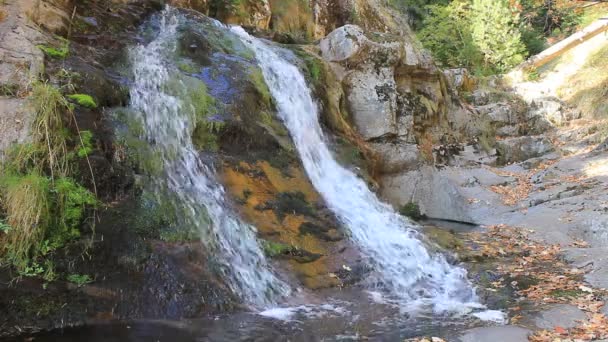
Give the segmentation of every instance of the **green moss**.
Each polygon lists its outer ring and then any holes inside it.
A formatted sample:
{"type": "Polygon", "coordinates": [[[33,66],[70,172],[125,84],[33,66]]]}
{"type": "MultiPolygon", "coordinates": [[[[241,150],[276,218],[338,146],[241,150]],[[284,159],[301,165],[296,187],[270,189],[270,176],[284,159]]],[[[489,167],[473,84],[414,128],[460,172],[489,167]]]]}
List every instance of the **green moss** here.
{"type": "Polygon", "coordinates": [[[571,290],[557,289],[550,292],[550,295],[555,298],[576,298],[585,293],[580,290],[576,290],[578,289],[571,290]]]}
{"type": "Polygon", "coordinates": [[[272,97],[269,89],[267,85],[263,74],[261,70],[256,67],[251,67],[249,74],[250,80],[260,96],[260,97],[263,102],[263,104],[269,107],[271,106],[272,97]]]}
{"type": "Polygon", "coordinates": [[[68,56],[69,52],[69,48],[67,45],[63,47],[58,48],[42,45],[38,45],[37,47],[45,53],[45,55],[51,58],[58,59],[64,59],[68,56]]]}
{"type": "Polygon", "coordinates": [[[174,194],[165,188],[144,189],[138,200],[137,208],[133,211],[132,226],[137,234],[142,237],[148,239],[159,239],[168,242],[182,242],[195,241],[200,239],[201,235],[197,227],[211,223],[206,211],[203,210],[196,213],[193,218],[196,222],[189,221],[193,216],[189,212],[181,203],[180,199],[174,194]]]}
{"type": "Polygon", "coordinates": [[[295,48],[294,51],[299,58],[304,62],[304,66],[306,70],[306,75],[309,81],[316,88],[322,85],[325,79],[325,68],[322,61],[319,58],[312,55],[306,51],[300,48],[295,48]]]}
{"type": "Polygon", "coordinates": [[[399,211],[401,215],[408,217],[412,219],[417,220],[424,218],[424,216],[421,212],[419,207],[417,203],[413,202],[410,202],[401,207],[399,211]]]}
{"type": "Polygon", "coordinates": [[[200,71],[194,64],[187,62],[182,62],[177,64],[179,70],[180,70],[185,73],[192,74],[196,73],[200,71]]]}
{"type": "Polygon", "coordinates": [[[92,141],[93,137],[93,133],[90,131],[86,130],[80,132],[80,137],[81,143],[77,151],[77,155],[81,158],[85,158],[89,156],[93,151],[94,150],[92,141]]]}
{"type": "Polygon", "coordinates": [[[280,243],[264,240],[262,242],[263,252],[269,257],[275,257],[287,254],[294,250],[294,247],[284,244],[280,243]]]}
{"type": "Polygon", "coordinates": [[[315,211],[307,201],[304,193],[297,191],[295,192],[283,192],[278,194],[274,202],[273,206],[278,217],[282,220],[286,215],[293,214],[315,217],[315,211]]]}
{"type": "Polygon", "coordinates": [[[93,98],[89,95],[85,94],[71,94],[66,97],[74,101],[79,105],[86,108],[93,109],[97,108],[97,104],[93,98]]]}

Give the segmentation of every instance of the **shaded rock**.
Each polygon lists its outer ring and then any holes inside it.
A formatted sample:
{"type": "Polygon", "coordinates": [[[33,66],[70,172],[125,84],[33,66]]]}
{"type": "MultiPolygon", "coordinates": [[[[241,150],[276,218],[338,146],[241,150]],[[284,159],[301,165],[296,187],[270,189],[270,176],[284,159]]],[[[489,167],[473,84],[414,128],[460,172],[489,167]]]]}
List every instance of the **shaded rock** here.
{"type": "Polygon", "coordinates": [[[567,329],[572,328],[578,325],[580,321],[584,321],[587,317],[584,312],[575,306],[566,304],[562,304],[556,305],[545,311],[542,311],[538,317],[534,321],[537,327],[550,330],[557,326],[567,329]]]}
{"type": "Polygon", "coordinates": [[[513,138],[501,140],[497,142],[497,148],[498,162],[503,164],[521,161],[541,156],[554,150],[554,148],[551,142],[545,136],[525,136],[523,137],[513,138]]]}
{"type": "Polygon", "coordinates": [[[454,69],[447,69],[443,70],[444,75],[445,75],[451,87],[459,91],[468,91],[472,90],[475,84],[475,80],[471,76],[469,72],[466,68],[458,68],[454,69]]]}
{"type": "Polygon", "coordinates": [[[608,248],[604,247],[597,247],[593,248],[571,248],[565,249],[565,257],[567,261],[571,263],[575,267],[589,271],[585,275],[585,280],[594,287],[601,288],[608,288],[608,248]]]}
{"type": "Polygon", "coordinates": [[[415,203],[419,206],[421,213],[431,218],[457,221],[464,222],[473,222],[468,209],[465,204],[467,199],[461,194],[458,186],[446,175],[432,167],[428,166],[424,166],[417,170],[383,177],[381,181],[381,195],[390,203],[398,208],[411,202],[415,203]]]}
{"type": "Polygon", "coordinates": [[[369,146],[377,155],[379,159],[378,168],[381,173],[395,173],[403,171],[412,170],[418,168],[423,162],[418,146],[414,144],[396,143],[370,143],[369,146]]]}
{"type": "Polygon", "coordinates": [[[528,336],[533,332],[527,329],[515,326],[499,326],[497,327],[487,327],[477,328],[470,330],[465,334],[459,337],[459,341],[464,342],[486,342],[490,341],[513,342],[524,342],[528,341],[528,336]]]}

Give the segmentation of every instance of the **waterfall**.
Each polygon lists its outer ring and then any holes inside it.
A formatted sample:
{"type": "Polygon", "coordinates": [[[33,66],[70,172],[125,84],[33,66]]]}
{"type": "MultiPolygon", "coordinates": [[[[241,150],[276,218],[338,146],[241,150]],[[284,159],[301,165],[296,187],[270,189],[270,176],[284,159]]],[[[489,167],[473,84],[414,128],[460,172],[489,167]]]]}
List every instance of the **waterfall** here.
{"type": "Polygon", "coordinates": [[[135,81],[130,90],[132,110],[144,124],[144,138],[161,154],[163,162],[163,175],[154,181],[176,195],[180,206],[186,207],[184,223],[199,229],[205,247],[217,265],[221,274],[234,292],[250,305],[260,308],[273,304],[275,299],[285,296],[289,291],[288,287],[273,275],[261,249],[258,244],[254,228],[240,221],[235,213],[231,212],[230,205],[225,199],[225,191],[215,178],[213,167],[202,162],[191,140],[191,134],[194,128],[194,109],[184,104],[179,97],[168,94],[163,90],[173,74],[178,72],[167,56],[176,49],[177,31],[180,21],[180,15],[174,9],[168,8],[161,15],[160,32],[154,40],[146,45],[135,46],[129,53],[135,81]]]}
{"type": "Polygon", "coordinates": [[[234,27],[233,31],[237,33],[245,43],[253,49],[278,108],[279,115],[289,130],[302,160],[306,171],[314,186],[350,234],[351,239],[360,247],[376,274],[373,283],[380,289],[388,293],[389,298],[397,302],[403,310],[409,312],[430,309],[436,313],[453,312],[465,313],[474,308],[482,308],[463,268],[449,264],[441,254],[430,254],[420,239],[414,225],[376,197],[368,188],[366,184],[353,173],[338,164],[329,150],[318,120],[318,109],[304,78],[299,69],[279,56],[276,49],[249,35],[241,27],[234,27]]]}

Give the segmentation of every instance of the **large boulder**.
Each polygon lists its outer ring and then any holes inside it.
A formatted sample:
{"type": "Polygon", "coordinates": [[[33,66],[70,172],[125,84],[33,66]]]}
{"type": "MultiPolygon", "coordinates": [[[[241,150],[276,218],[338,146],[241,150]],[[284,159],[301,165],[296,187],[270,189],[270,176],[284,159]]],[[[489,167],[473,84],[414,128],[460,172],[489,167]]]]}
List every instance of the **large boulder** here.
{"type": "Polygon", "coordinates": [[[355,126],[362,137],[367,140],[393,135],[397,134],[396,106],[397,108],[395,86],[392,69],[388,68],[383,68],[376,71],[368,69],[351,73],[344,81],[345,88],[347,89],[347,97],[349,112],[352,116],[355,126]]]}
{"type": "Polygon", "coordinates": [[[542,156],[554,150],[553,145],[549,139],[543,136],[524,136],[515,138],[505,139],[497,142],[498,163],[504,164],[522,161],[542,156]]]}
{"type": "Polygon", "coordinates": [[[381,188],[381,194],[388,202],[399,208],[411,202],[416,203],[423,214],[431,218],[463,222],[473,222],[466,204],[468,199],[463,196],[457,184],[445,173],[431,166],[424,166],[417,169],[383,177],[381,188]]]}

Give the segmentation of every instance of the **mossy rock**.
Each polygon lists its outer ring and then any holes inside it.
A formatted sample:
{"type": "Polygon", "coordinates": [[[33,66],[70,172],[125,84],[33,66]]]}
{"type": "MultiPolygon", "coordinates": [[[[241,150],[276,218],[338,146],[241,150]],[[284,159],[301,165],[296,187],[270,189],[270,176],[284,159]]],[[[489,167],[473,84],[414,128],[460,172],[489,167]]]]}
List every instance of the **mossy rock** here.
{"type": "Polygon", "coordinates": [[[266,240],[263,240],[262,245],[264,251],[267,256],[273,258],[283,258],[293,260],[297,262],[302,264],[309,263],[313,262],[319,259],[322,255],[309,252],[290,245],[285,244],[266,240]]]}

